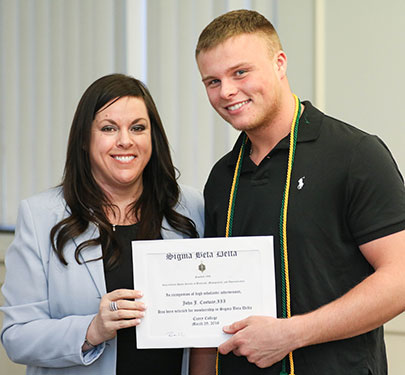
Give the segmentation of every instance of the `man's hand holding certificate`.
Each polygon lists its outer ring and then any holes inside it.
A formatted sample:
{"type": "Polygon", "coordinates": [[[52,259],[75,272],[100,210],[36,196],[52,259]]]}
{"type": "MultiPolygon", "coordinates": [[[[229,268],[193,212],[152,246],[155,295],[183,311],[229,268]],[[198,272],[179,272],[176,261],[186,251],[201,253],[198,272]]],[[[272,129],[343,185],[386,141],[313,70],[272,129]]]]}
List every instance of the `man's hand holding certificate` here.
{"type": "Polygon", "coordinates": [[[135,288],[144,292],[142,300],[147,306],[147,312],[142,322],[137,328],[137,348],[217,347],[230,337],[221,330],[225,326],[252,315],[261,315],[276,316],[276,306],[273,249],[273,239],[270,235],[261,237],[241,237],[173,240],[133,241],[134,278],[135,288]]]}

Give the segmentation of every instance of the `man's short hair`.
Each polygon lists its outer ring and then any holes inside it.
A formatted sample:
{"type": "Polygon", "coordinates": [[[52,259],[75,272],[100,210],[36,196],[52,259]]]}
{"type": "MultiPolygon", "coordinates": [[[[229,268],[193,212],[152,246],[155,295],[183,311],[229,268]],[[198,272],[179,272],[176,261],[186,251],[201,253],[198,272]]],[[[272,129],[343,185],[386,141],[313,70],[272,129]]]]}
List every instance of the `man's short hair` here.
{"type": "Polygon", "coordinates": [[[199,37],[195,53],[196,58],[201,51],[208,50],[217,46],[232,37],[248,33],[254,33],[261,34],[268,42],[269,48],[272,55],[282,49],[282,47],[277,32],[269,20],[259,13],[251,10],[242,9],[228,12],[216,18],[204,28],[199,37]]]}

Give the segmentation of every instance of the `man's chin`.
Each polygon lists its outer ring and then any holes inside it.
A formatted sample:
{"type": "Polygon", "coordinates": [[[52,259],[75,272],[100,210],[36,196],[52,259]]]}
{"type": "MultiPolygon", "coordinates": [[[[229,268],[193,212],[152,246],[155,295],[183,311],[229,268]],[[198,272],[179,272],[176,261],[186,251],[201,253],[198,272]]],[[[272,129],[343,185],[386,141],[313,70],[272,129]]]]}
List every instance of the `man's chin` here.
{"type": "Polygon", "coordinates": [[[252,129],[256,127],[255,126],[249,123],[247,123],[235,121],[228,115],[221,113],[218,112],[221,118],[229,124],[236,130],[239,131],[247,131],[252,129]]]}
{"type": "Polygon", "coordinates": [[[255,126],[251,124],[247,124],[235,123],[229,122],[230,124],[235,130],[240,131],[247,131],[251,130],[255,128],[255,126]]]}

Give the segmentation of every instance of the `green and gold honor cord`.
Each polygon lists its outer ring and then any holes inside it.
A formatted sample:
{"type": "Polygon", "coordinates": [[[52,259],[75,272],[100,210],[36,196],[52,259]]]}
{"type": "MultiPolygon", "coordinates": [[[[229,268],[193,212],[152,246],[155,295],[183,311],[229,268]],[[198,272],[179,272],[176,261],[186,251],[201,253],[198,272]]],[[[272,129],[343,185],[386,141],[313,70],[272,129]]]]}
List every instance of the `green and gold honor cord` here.
{"type": "MultiPolygon", "coordinates": [[[[281,273],[282,318],[291,318],[290,289],[288,259],[287,242],[287,214],[292,170],[296,148],[299,120],[301,112],[301,104],[297,96],[293,94],[295,102],[295,108],[293,120],[291,125],[289,151],[287,171],[285,186],[282,201],[279,226],[280,230],[281,273]]],[[[242,143],[235,168],[231,189],[228,208],[225,237],[232,237],[233,222],[236,198],[240,175],[247,138],[245,133],[242,143]]],[[[290,364],[290,375],[295,375],[294,368],[293,354],[291,351],[288,356],[290,364]]],[[[220,356],[217,349],[216,362],[216,375],[220,375],[220,356]]],[[[282,370],[280,375],[287,375],[287,370],[286,357],[282,362],[282,370]]]]}

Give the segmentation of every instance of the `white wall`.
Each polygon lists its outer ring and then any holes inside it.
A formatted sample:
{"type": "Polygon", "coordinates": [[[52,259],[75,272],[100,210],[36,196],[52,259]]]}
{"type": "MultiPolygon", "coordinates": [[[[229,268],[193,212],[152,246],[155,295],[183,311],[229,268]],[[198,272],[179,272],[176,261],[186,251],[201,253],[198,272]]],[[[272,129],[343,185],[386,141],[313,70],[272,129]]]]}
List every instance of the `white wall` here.
{"type": "Polygon", "coordinates": [[[0,181],[0,225],[14,225],[18,203],[23,198],[60,183],[64,165],[67,137],[75,109],[80,97],[87,86],[100,76],[114,72],[123,72],[126,68],[125,41],[124,0],[0,0],[0,181]]]}
{"type": "Polygon", "coordinates": [[[405,96],[403,90],[405,82],[405,0],[388,0],[384,1],[372,0],[353,1],[349,0],[327,1],[325,8],[326,38],[326,109],[329,113],[354,124],[367,131],[381,136],[393,153],[403,173],[405,173],[405,161],[404,132],[405,118],[403,114],[405,96]]]}

